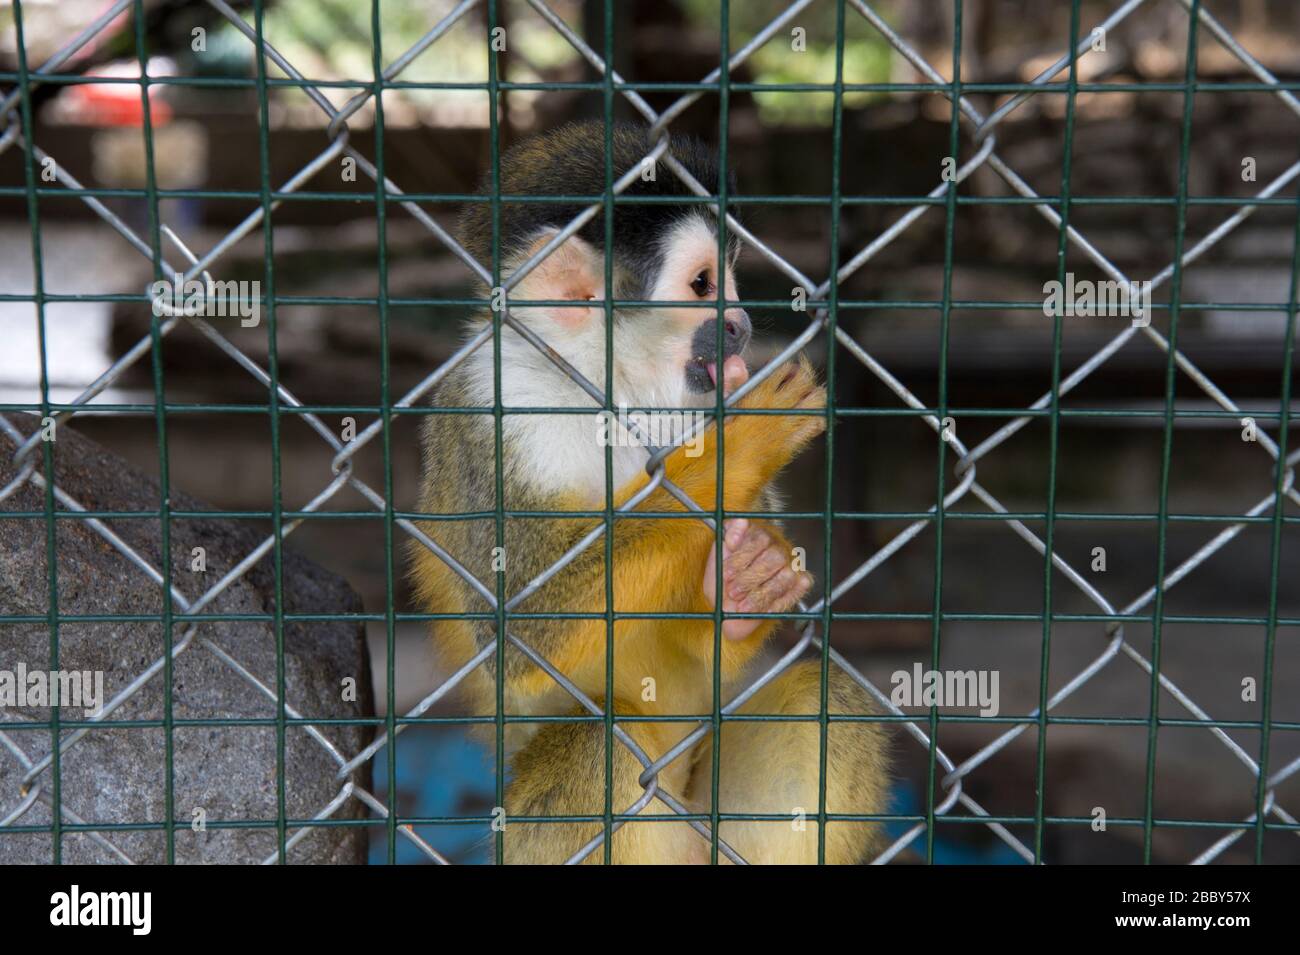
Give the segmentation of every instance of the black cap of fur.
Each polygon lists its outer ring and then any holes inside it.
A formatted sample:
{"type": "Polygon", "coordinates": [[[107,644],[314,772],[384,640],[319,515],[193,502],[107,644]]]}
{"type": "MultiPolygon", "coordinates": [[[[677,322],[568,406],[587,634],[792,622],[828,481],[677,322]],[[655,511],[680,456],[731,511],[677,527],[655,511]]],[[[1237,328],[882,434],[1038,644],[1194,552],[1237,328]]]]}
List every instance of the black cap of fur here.
{"type": "MultiPolygon", "coordinates": [[[[500,192],[507,195],[599,195],[605,191],[605,126],[601,120],[571,123],[516,144],[501,155],[500,192]]],[[[613,241],[615,260],[620,269],[637,280],[643,294],[653,278],[662,253],[658,242],[678,220],[696,214],[716,230],[716,217],[700,201],[689,203],[616,203],[613,241]]],[[[582,203],[533,203],[501,203],[500,233],[502,261],[521,251],[544,228],[563,228],[586,208],[582,203]]],[[[468,204],[460,219],[458,239],[485,268],[491,265],[492,207],[487,201],[468,204]]],[[[643,126],[616,122],[612,128],[613,182],[641,162],[654,146],[643,126]]],[[[671,152],[708,191],[716,192],[719,179],[718,155],[696,138],[672,138],[671,152]]],[[[637,177],[619,196],[654,196],[696,198],[683,182],[662,163],[657,164],[654,182],[637,177]]],[[[605,229],[603,212],[586,224],[577,234],[597,249],[604,249],[605,229]]],[[[478,194],[492,195],[491,173],[485,175],[478,194]]],[[[734,176],[728,175],[728,193],[734,193],[734,176]]],[[[736,239],[729,235],[729,245],[734,247],[736,239]]]]}

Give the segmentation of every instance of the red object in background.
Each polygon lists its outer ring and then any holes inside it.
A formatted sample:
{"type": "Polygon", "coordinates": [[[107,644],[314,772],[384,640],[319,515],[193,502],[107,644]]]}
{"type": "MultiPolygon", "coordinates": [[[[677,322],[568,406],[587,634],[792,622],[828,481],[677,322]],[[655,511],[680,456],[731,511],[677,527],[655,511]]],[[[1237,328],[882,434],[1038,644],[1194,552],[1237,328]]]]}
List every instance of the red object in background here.
{"type": "MultiPolygon", "coordinates": [[[[144,111],[139,85],[126,83],[71,85],[65,94],[65,107],[76,122],[93,126],[122,126],[139,127],[143,125],[144,111]]],[[[172,110],[167,103],[156,98],[157,88],[153,87],[149,91],[151,123],[155,126],[166,125],[172,119],[172,110]]]]}

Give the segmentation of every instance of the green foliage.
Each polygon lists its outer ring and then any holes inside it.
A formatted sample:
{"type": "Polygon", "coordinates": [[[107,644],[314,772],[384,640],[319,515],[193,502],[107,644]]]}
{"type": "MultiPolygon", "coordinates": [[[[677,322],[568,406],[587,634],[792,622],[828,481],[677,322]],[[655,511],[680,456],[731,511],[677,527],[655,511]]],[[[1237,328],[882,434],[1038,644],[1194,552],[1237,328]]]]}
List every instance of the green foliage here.
{"type": "MultiPolygon", "coordinates": [[[[810,6],[782,28],[748,60],[755,83],[784,84],[834,84],[836,72],[836,4],[822,3],[810,6]],[[795,49],[795,28],[802,29],[802,49],[795,49]]],[[[830,125],[832,118],[834,101],[832,92],[771,91],[754,93],[762,120],[773,125],[830,125]]],[[[864,31],[857,37],[848,29],[844,42],[843,75],[844,83],[879,83],[889,81],[892,53],[887,41],[874,30],[864,31]]],[[[730,47],[733,52],[746,44],[787,7],[785,1],[747,0],[729,4],[730,47]]],[[[716,0],[682,0],[693,29],[718,31],[720,23],[720,3],[716,0]]],[[[880,94],[847,91],[842,98],[846,109],[860,108],[880,94]]]]}

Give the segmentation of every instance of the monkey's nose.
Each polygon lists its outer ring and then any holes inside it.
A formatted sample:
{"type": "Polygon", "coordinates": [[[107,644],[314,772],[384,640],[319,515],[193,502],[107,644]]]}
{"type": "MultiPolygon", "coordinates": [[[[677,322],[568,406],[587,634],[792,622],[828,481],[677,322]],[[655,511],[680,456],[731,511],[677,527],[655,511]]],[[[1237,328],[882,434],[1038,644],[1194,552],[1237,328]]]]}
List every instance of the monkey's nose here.
{"type": "Polygon", "coordinates": [[[730,308],[724,312],[722,330],[722,355],[718,354],[719,325],[715,315],[698,324],[692,336],[691,347],[692,360],[688,366],[688,379],[693,381],[696,392],[704,393],[714,387],[714,383],[705,372],[708,366],[722,367],[728,357],[741,354],[751,338],[752,326],[747,313],[742,308],[730,308]]]}
{"type": "Polygon", "coordinates": [[[724,325],[725,343],[725,349],[728,354],[733,354],[742,351],[748,343],[752,334],[752,323],[746,311],[742,308],[729,308],[725,313],[724,325]]]}

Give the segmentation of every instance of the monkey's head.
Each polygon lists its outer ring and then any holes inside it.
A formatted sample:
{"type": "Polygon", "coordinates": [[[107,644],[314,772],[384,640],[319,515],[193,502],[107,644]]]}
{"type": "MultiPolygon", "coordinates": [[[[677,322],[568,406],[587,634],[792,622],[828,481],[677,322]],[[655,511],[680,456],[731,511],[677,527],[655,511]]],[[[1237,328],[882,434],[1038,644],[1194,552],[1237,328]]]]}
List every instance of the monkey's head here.
{"type": "MultiPolygon", "coordinates": [[[[721,318],[721,351],[717,299],[739,299],[732,270],[740,245],[731,234],[720,263],[717,217],[663,163],[641,165],[654,145],[639,126],[616,124],[612,130],[613,182],[635,167],[641,173],[622,195],[638,201],[615,206],[612,233],[608,238],[603,211],[538,263],[527,265],[589,202],[501,202],[499,225],[501,282],[528,269],[509,292],[511,313],[597,385],[604,387],[607,326],[604,303],[607,277],[612,277],[612,299],[651,302],[648,307],[618,307],[613,311],[614,401],[641,406],[701,406],[714,404],[717,384],[725,378],[732,385],[745,376],[742,354],[751,337],[750,319],[741,307],[729,307],[721,318]],[[591,305],[527,305],[538,300],[570,300],[591,305]]],[[[500,165],[501,195],[599,197],[605,190],[605,127],[600,121],[571,124],[523,142],[503,153],[500,165]]],[[[479,201],[468,206],[460,222],[460,241],[485,267],[492,264],[492,204],[479,201]]],[[[720,172],[716,156],[697,140],[673,140],[672,153],[706,189],[717,190],[720,172]]],[[[542,374],[563,374],[527,343],[521,348],[503,346],[503,359],[523,362],[542,374]]],[[[490,179],[479,194],[490,194],[490,179]]]]}

